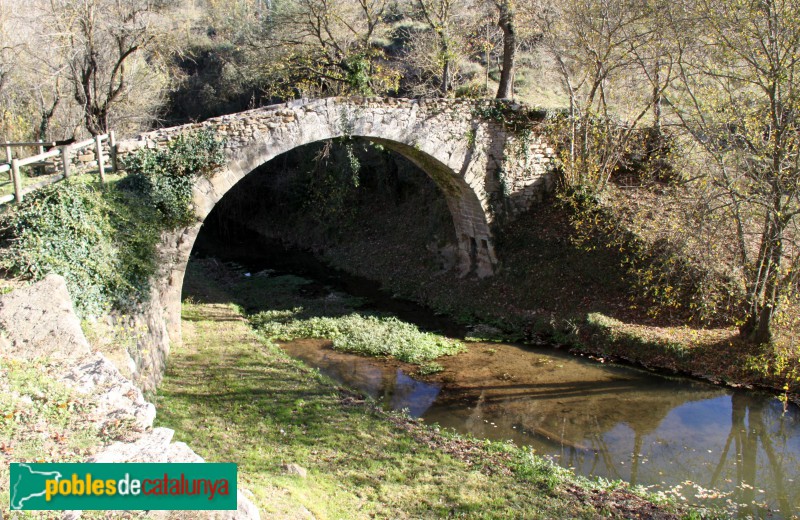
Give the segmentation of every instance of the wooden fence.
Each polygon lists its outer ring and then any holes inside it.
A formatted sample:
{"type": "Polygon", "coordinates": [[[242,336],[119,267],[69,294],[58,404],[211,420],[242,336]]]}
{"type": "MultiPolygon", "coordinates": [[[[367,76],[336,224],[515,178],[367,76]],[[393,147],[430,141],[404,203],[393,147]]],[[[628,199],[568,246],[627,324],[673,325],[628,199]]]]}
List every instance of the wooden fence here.
{"type": "Polygon", "coordinates": [[[5,196],[0,196],[0,204],[5,204],[12,201],[21,202],[24,195],[45,186],[61,181],[75,173],[79,173],[80,167],[76,165],[73,172],[72,157],[78,152],[94,147],[95,158],[101,182],[106,182],[106,155],[103,150],[103,141],[108,143],[111,172],[118,171],[115,135],[112,131],[107,134],[100,135],[75,143],[59,146],[54,142],[10,142],[0,143],[5,148],[6,162],[0,162],[0,174],[9,172],[9,178],[8,182],[13,184],[13,193],[5,196]],[[61,173],[48,176],[40,182],[24,187],[22,185],[22,177],[21,168],[30,166],[48,164],[54,165],[61,168],[61,173]],[[39,154],[24,158],[13,158],[13,151],[14,147],[38,147],[39,154]],[[52,148],[45,152],[44,147],[52,148]]]}

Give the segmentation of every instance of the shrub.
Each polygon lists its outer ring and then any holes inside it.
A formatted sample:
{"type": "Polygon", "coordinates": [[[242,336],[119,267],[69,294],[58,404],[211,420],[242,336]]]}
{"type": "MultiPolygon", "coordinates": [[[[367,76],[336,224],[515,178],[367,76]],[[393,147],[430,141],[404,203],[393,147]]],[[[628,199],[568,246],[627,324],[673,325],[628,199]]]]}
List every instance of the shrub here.
{"type": "Polygon", "coordinates": [[[266,335],[275,339],[287,341],[299,338],[324,338],[332,340],[334,348],[342,351],[372,356],[390,356],[405,362],[417,364],[432,360],[444,355],[454,355],[464,350],[462,343],[431,333],[421,331],[415,326],[392,317],[381,317],[354,313],[343,317],[313,317],[299,320],[298,316],[302,311],[301,307],[290,311],[269,311],[258,313],[250,318],[252,325],[266,335]]]}
{"type": "Polygon", "coordinates": [[[155,266],[154,253],[158,232],[147,207],[128,199],[111,186],[104,190],[80,180],[71,180],[48,186],[33,193],[0,220],[0,265],[12,275],[27,279],[38,280],[50,273],[57,273],[65,278],[78,314],[82,316],[99,315],[110,307],[127,308],[133,302],[142,300],[148,289],[147,281],[155,266]]]}
{"type": "Polygon", "coordinates": [[[0,232],[5,247],[0,252],[0,265],[16,276],[37,280],[51,273],[57,273],[65,278],[78,311],[83,315],[97,315],[106,307],[109,295],[115,293],[121,282],[118,271],[119,255],[112,241],[113,229],[108,218],[109,207],[94,187],[79,183],[70,182],[62,185],[51,185],[32,194],[10,214],[3,217],[0,232]]]}
{"type": "Polygon", "coordinates": [[[78,178],[51,185],[34,192],[0,218],[0,266],[13,276],[36,281],[54,272],[65,278],[77,312],[82,317],[97,316],[113,308],[125,311],[146,300],[149,293],[149,280],[155,270],[155,248],[161,232],[193,221],[195,217],[191,203],[192,183],[196,175],[207,175],[223,161],[222,145],[207,131],[174,139],[165,151],[147,150],[133,155],[126,163],[130,175],[120,181],[103,186],[78,178]]]}
{"type": "Polygon", "coordinates": [[[632,300],[647,303],[649,313],[652,317],[663,316],[679,317],[701,325],[723,325],[733,321],[734,312],[741,306],[742,294],[731,276],[691,256],[691,251],[670,237],[644,238],[634,222],[625,221],[621,208],[623,202],[603,201],[598,191],[584,185],[577,185],[561,191],[560,200],[569,213],[574,234],[571,238],[575,245],[587,251],[599,248],[605,248],[619,253],[621,262],[629,277],[632,300]]]}
{"type": "Polygon", "coordinates": [[[124,167],[129,175],[121,184],[123,188],[141,195],[143,203],[151,205],[159,212],[163,224],[166,229],[172,229],[191,224],[196,218],[192,202],[192,190],[195,178],[199,176],[208,176],[225,162],[224,143],[218,140],[211,131],[204,130],[191,134],[181,134],[169,142],[166,149],[141,149],[124,160],[124,167]]]}

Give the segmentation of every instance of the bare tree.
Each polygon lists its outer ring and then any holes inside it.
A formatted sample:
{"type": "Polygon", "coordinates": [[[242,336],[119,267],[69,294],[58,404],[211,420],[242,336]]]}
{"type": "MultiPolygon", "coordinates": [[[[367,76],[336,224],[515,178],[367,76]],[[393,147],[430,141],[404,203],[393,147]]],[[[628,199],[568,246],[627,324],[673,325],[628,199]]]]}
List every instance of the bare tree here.
{"type": "Polygon", "coordinates": [[[694,16],[701,20],[702,32],[696,52],[685,54],[680,63],[680,89],[673,90],[670,102],[685,129],[701,147],[705,168],[703,179],[721,195],[715,211],[728,215],[735,228],[737,265],[746,293],[742,333],[757,343],[769,343],[773,338],[772,324],[780,299],[788,292],[797,289],[800,253],[797,230],[800,211],[800,31],[800,0],[757,0],[733,3],[710,0],[698,0],[694,16]]]}
{"type": "MultiPolygon", "coordinates": [[[[57,53],[41,29],[36,27],[36,21],[32,13],[36,12],[37,5],[28,5],[23,9],[17,5],[0,1],[0,96],[2,100],[3,114],[2,132],[7,139],[30,140],[36,138],[46,138],[53,121],[63,119],[64,110],[60,110],[61,84],[58,79],[59,65],[54,57],[57,53]]],[[[56,125],[61,129],[61,123],[56,125]]]]}
{"type": "Polygon", "coordinates": [[[82,109],[85,128],[93,135],[106,132],[109,128],[109,117],[117,105],[128,95],[135,72],[131,70],[138,54],[145,52],[154,42],[156,37],[153,28],[155,9],[154,0],[129,0],[124,2],[115,0],[50,0],[49,23],[55,30],[68,72],[66,78],[70,85],[73,99],[82,109]]]}
{"type": "Polygon", "coordinates": [[[17,87],[18,69],[23,46],[19,38],[15,39],[11,27],[14,23],[14,5],[4,0],[0,0],[0,135],[10,140],[23,134],[28,133],[22,127],[19,115],[22,111],[20,105],[20,93],[17,87]]]}
{"type": "Polygon", "coordinates": [[[273,66],[287,84],[287,90],[293,89],[300,90],[302,95],[318,95],[328,93],[358,92],[362,94],[385,91],[396,85],[398,76],[387,64],[382,51],[374,45],[385,29],[384,16],[389,4],[388,0],[292,0],[275,9],[274,20],[275,31],[261,44],[274,56],[273,66]]]}
{"type": "Polygon", "coordinates": [[[4,0],[0,0],[0,97],[3,93],[3,88],[7,83],[9,78],[13,60],[12,59],[14,52],[13,44],[9,40],[7,32],[9,23],[9,12],[4,0]]]}
{"type": "Polygon", "coordinates": [[[435,47],[434,53],[438,80],[438,94],[446,97],[454,88],[464,56],[468,48],[470,30],[481,16],[485,5],[468,0],[416,0],[417,15],[426,24],[435,47]]]}
{"type": "Polygon", "coordinates": [[[643,79],[638,68],[637,57],[649,43],[653,33],[649,25],[652,12],[646,5],[635,1],[618,2],[610,0],[578,0],[565,4],[546,0],[535,6],[534,13],[542,34],[542,45],[555,62],[569,101],[569,111],[563,136],[568,154],[563,161],[566,184],[579,184],[598,190],[603,189],[624,158],[632,140],[637,138],[637,128],[669,83],[661,76],[653,87],[653,96],[642,96],[641,92],[647,92],[647,81],[643,79]]]}

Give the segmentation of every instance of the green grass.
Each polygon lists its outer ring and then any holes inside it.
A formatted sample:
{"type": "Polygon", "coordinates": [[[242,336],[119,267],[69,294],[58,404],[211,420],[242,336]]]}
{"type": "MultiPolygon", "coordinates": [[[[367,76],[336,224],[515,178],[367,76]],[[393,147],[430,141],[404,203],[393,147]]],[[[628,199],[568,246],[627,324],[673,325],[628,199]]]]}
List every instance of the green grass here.
{"type": "MultiPolygon", "coordinates": [[[[23,190],[29,187],[48,180],[60,174],[59,172],[42,175],[27,175],[23,169],[20,178],[23,190]]],[[[12,180],[10,178],[10,171],[0,173],[0,196],[8,195],[14,193],[14,188],[12,180]]],[[[73,173],[73,176],[77,175],[88,176],[87,178],[98,179],[98,170],[96,167],[92,169],[86,169],[73,173]]],[[[120,177],[120,175],[107,172],[106,177],[109,182],[120,177]]]]}
{"type": "Polygon", "coordinates": [[[91,418],[93,396],[80,394],[59,382],[57,378],[60,365],[50,363],[46,360],[21,361],[0,357],[0,511],[9,509],[9,462],[53,461],[74,462],[84,460],[94,447],[102,444],[108,437],[91,418]]]}
{"type": "Polygon", "coordinates": [[[454,355],[466,349],[460,342],[432,333],[421,331],[415,326],[393,317],[382,317],[355,313],[338,317],[312,317],[303,319],[295,317],[303,312],[301,307],[291,311],[267,311],[256,314],[250,318],[251,324],[269,338],[286,341],[301,338],[322,338],[332,340],[333,349],[364,355],[393,357],[404,362],[420,364],[446,355],[454,355]]]}
{"type": "Polygon", "coordinates": [[[378,315],[357,310],[365,302],[358,298],[317,287],[309,280],[293,275],[271,275],[260,273],[250,277],[244,277],[243,272],[233,271],[234,275],[217,273],[236,285],[237,301],[251,314],[248,318],[252,326],[267,338],[283,341],[305,338],[322,338],[332,340],[333,348],[341,351],[376,357],[392,357],[405,362],[418,364],[427,362],[446,355],[454,355],[464,350],[463,343],[434,333],[422,331],[414,325],[402,321],[392,316],[378,315]]]}
{"type": "MultiPolygon", "coordinates": [[[[176,429],[176,438],[186,441],[207,460],[238,462],[242,483],[255,493],[257,504],[265,515],[292,517],[304,508],[319,518],[426,517],[509,518],[518,517],[592,516],[595,510],[575,501],[558,488],[560,470],[526,452],[502,445],[438,437],[429,442],[419,442],[410,431],[426,428],[400,417],[389,415],[336,385],[318,372],[288,357],[279,347],[260,340],[241,318],[236,307],[229,304],[187,304],[183,345],[171,352],[170,367],[158,395],[158,424],[176,429]],[[437,448],[437,443],[464,443],[473,454],[467,462],[437,448]],[[281,465],[295,462],[309,471],[307,479],[283,473],[281,465]],[[496,460],[508,457],[515,462],[502,469],[496,466],[496,460]]],[[[437,436],[427,430],[419,436],[437,436]]]]}
{"type": "Polygon", "coordinates": [[[422,376],[438,373],[444,370],[444,367],[440,364],[436,362],[430,362],[426,363],[423,363],[417,371],[416,374],[422,376]]]}
{"type": "MultiPolygon", "coordinates": [[[[14,185],[9,176],[10,172],[2,172],[0,175],[0,196],[10,195],[14,193],[14,185]]],[[[47,178],[47,176],[30,176],[22,174],[20,179],[23,190],[29,186],[33,185],[47,178]]]]}
{"type": "MultiPolygon", "coordinates": [[[[188,442],[196,452],[210,461],[230,461],[238,464],[241,484],[252,491],[263,518],[308,518],[308,511],[317,518],[595,518],[599,513],[593,502],[579,498],[588,494],[586,481],[512,444],[467,439],[380,408],[289,356],[249,326],[242,314],[240,297],[251,298],[265,282],[257,277],[230,280],[230,291],[237,299],[229,298],[213,278],[191,263],[185,288],[204,288],[204,297],[217,303],[202,303],[196,294],[183,307],[183,344],[172,349],[167,372],[159,391],[157,424],[176,429],[176,439],[188,442]],[[306,479],[283,471],[283,464],[297,464],[309,471],[306,479]]],[[[602,488],[597,508],[606,507],[605,499],[642,501],[639,497],[602,488]]],[[[292,298],[283,298],[282,305],[293,305],[292,298]]]]}

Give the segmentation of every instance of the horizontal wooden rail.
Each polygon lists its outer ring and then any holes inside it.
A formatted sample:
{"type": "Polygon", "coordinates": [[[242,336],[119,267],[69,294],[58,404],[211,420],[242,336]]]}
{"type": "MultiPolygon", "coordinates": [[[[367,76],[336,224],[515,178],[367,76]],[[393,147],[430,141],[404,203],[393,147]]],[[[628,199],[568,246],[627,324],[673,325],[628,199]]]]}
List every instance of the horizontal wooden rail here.
{"type": "MultiPolygon", "coordinates": [[[[89,146],[95,143],[95,138],[90,138],[85,140],[69,145],[72,150],[78,150],[89,146]]],[[[107,138],[107,134],[102,134],[104,135],[99,136],[101,140],[107,138]]]]}
{"type": "Polygon", "coordinates": [[[53,147],[59,145],[55,142],[32,141],[34,142],[8,142],[2,143],[6,146],[13,147],[27,147],[36,146],[53,147]]]}
{"type": "Polygon", "coordinates": [[[50,158],[59,156],[61,153],[61,149],[56,149],[44,153],[19,160],[16,160],[19,167],[42,162],[50,158]]]}
{"type": "Polygon", "coordinates": [[[72,153],[93,146],[95,147],[95,156],[101,181],[105,183],[105,167],[106,159],[103,152],[103,140],[109,141],[112,168],[115,172],[117,168],[114,131],[107,134],[103,134],[75,143],[60,146],[44,153],[44,147],[56,147],[57,143],[34,142],[0,143],[5,149],[8,162],[0,165],[0,173],[10,171],[10,180],[14,185],[14,194],[0,197],[0,205],[14,200],[21,202],[24,195],[42,187],[67,178],[70,174],[72,153]],[[59,175],[55,175],[23,189],[20,168],[34,164],[41,164],[48,160],[60,156],[63,173],[59,175]],[[15,146],[38,146],[40,153],[26,158],[20,159],[13,158],[11,150],[15,146]]]}

